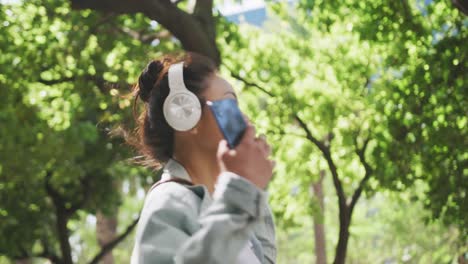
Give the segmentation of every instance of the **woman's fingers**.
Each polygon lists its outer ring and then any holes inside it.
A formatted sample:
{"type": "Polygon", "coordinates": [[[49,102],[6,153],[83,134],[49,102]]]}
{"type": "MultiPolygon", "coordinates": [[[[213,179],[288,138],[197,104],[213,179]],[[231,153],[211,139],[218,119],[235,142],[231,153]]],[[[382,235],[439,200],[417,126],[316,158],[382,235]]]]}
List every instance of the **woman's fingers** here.
{"type": "Polygon", "coordinates": [[[265,156],[265,157],[269,157],[271,154],[271,148],[269,144],[268,144],[266,140],[266,136],[262,134],[259,137],[255,138],[255,140],[260,146],[265,156]]]}
{"type": "Polygon", "coordinates": [[[266,136],[263,134],[262,133],[259,137],[262,141],[264,143],[264,147],[266,155],[269,156],[271,155],[272,151],[271,152],[271,147],[268,143],[266,139],[266,136]]]}
{"type": "Polygon", "coordinates": [[[223,172],[224,171],[231,171],[247,179],[258,187],[263,189],[266,187],[272,176],[272,170],[275,163],[268,158],[271,151],[271,149],[264,136],[256,137],[255,127],[246,118],[247,127],[239,144],[234,150],[227,151],[228,146],[226,142],[222,141],[218,150],[218,161],[223,172]],[[234,151],[234,155],[230,155],[231,151],[234,151]],[[223,153],[220,156],[219,153],[223,153]]]}
{"type": "Polygon", "coordinates": [[[250,143],[254,141],[255,139],[255,132],[256,134],[255,128],[252,124],[248,123],[247,122],[247,127],[241,140],[240,145],[241,145],[244,143],[250,143]]]}

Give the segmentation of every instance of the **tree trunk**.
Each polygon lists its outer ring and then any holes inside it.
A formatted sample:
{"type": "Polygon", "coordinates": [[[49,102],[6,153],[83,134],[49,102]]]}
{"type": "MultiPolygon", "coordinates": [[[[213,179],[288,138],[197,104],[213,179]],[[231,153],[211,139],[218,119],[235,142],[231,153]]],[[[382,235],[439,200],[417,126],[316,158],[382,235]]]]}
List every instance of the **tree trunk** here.
{"type": "Polygon", "coordinates": [[[347,246],[349,238],[349,232],[350,220],[351,216],[350,211],[347,207],[343,208],[340,208],[340,225],[339,238],[338,243],[336,247],[336,252],[335,259],[333,263],[336,264],[344,264],[346,259],[347,250],[347,246]]]}
{"type": "Polygon", "coordinates": [[[67,213],[63,210],[59,208],[58,207],[56,212],[57,222],[57,229],[60,247],[62,258],[62,263],[65,264],[72,264],[71,246],[69,240],[69,231],[67,225],[68,222],[68,218],[67,213]]]}
{"type": "MultiPolygon", "coordinates": [[[[104,215],[100,210],[96,214],[97,221],[96,224],[96,234],[98,242],[101,248],[106,245],[112,241],[116,238],[117,220],[117,213],[109,216],[104,215]]],[[[111,251],[102,258],[101,263],[106,264],[113,264],[114,262],[112,251],[111,251]]]]}
{"type": "Polygon", "coordinates": [[[316,259],[317,264],[327,264],[326,249],[326,243],[324,221],[324,216],[325,212],[324,207],[323,182],[325,171],[321,169],[320,174],[320,179],[316,182],[311,184],[312,191],[318,202],[320,210],[320,214],[314,214],[313,218],[314,224],[315,249],[316,259]]]}

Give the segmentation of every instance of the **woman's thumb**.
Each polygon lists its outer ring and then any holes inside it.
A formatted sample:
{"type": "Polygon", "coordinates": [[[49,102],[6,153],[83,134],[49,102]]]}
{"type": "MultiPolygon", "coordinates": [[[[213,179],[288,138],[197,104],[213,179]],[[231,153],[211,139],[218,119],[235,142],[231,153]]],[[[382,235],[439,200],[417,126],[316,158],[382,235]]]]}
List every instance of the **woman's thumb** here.
{"type": "Polygon", "coordinates": [[[227,143],[227,141],[223,139],[223,140],[220,141],[218,145],[217,155],[219,159],[225,152],[227,152],[229,149],[227,143]]]}
{"type": "Polygon", "coordinates": [[[227,141],[223,139],[223,140],[220,141],[218,145],[217,156],[218,158],[222,158],[224,155],[228,154],[232,156],[235,155],[235,150],[231,150],[228,145],[227,141]]]}

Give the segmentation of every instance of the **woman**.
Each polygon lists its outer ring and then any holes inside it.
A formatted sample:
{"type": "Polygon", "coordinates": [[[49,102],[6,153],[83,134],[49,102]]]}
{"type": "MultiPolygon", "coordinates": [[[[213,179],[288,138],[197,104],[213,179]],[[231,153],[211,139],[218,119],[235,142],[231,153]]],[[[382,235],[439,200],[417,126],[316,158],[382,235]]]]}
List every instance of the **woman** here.
{"type": "MultiPolygon", "coordinates": [[[[235,92],[229,83],[218,75],[215,64],[206,57],[189,52],[181,61],[168,57],[150,62],[140,75],[135,91],[135,96],[144,102],[144,108],[138,120],[138,149],[150,160],[156,164],[164,164],[164,170],[160,181],[153,186],[147,195],[137,228],[135,244],[132,255],[132,263],[275,263],[276,253],[274,227],[272,216],[267,203],[266,194],[263,190],[272,177],[273,162],[269,160],[270,148],[265,139],[255,137],[255,129],[246,118],[247,128],[238,145],[233,150],[228,147],[206,102],[228,99],[237,99],[235,92]],[[187,126],[190,118],[184,119],[184,114],[190,115],[198,109],[192,106],[185,113],[186,105],[171,105],[172,94],[184,90],[194,96],[200,111],[194,123],[187,126]],[[171,108],[175,111],[176,115],[171,115],[171,108]]],[[[189,99],[182,98],[184,102],[189,99]]]]}

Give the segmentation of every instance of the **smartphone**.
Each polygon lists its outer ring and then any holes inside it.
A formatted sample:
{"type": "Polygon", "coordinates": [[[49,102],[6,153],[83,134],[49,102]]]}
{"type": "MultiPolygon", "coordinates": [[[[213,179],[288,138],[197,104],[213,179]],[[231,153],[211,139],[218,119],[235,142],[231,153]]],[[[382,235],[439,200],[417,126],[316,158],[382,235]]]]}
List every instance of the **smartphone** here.
{"type": "Polygon", "coordinates": [[[208,101],[207,104],[211,110],[222,133],[228,144],[231,149],[236,147],[239,143],[247,127],[247,125],[235,99],[225,99],[213,101],[208,101]]]}

